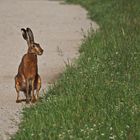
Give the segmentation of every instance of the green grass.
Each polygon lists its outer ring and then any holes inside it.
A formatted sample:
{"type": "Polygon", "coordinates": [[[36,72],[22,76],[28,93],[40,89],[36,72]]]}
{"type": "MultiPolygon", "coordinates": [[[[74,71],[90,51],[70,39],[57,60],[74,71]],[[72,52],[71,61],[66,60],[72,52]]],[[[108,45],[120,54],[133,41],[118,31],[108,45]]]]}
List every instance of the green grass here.
{"type": "Polygon", "coordinates": [[[92,28],[87,37],[86,35],[84,39],[80,51],[81,54],[75,65],[67,65],[66,71],[64,73],[54,86],[49,91],[44,99],[35,106],[24,110],[24,116],[19,130],[12,140],[87,140],[139,140],[140,138],[140,63],[140,1],[136,0],[65,0],[71,3],[80,4],[88,10],[90,18],[96,21],[100,27],[99,31],[95,34],[92,28]]]}

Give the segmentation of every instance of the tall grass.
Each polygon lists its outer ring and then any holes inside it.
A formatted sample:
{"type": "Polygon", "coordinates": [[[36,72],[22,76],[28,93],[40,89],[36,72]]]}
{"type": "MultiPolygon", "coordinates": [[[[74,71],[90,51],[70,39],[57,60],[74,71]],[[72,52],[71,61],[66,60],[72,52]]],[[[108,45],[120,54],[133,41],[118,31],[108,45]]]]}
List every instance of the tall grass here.
{"type": "Polygon", "coordinates": [[[80,51],[81,54],[75,65],[68,65],[64,73],[54,86],[49,91],[44,99],[35,106],[25,109],[23,121],[21,124],[20,129],[12,139],[15,140],[89,140],[136,140],[140,139],[140,98],[140,15],[140,1],[136,0],[69,0],[66,1],[80,4],[88,10],[90,18],[97,21],[100,25],[100,29],[96,35],[92,29],[84,39],[80,51]]]}

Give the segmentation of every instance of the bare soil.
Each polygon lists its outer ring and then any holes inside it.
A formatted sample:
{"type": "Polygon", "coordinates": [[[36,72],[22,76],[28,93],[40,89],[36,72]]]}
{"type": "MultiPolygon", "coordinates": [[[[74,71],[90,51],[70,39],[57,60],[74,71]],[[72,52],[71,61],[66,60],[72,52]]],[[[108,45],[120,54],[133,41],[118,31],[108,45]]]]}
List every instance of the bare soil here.
{"type": "MultiPolygon", "coordinates": [[[[44,54],[38,57],[39,73],[42,79],[42,89],[46,88],[49,84],[54,82],[63,71],[65,67],[65,63],[74,59],[78,57],[78,48],[80,45],[82,37],[82,30],[87,31],[90,27],[92,22],[93,29],[97,29],[98,27],[95,23],[90,21],[87,17],[87,13],[84,9],[79,6],[63,4],[57,1],[39,0],[0,0],[0,53],[0,115],[0,140],[6,140],[10,138],[10,135],[15,133],[18,129],[18,124],[20,123],[21,115],[20,115],[23,107],[27,105],[24,103],[17,104],[15,101],[16,99],[16,92],[14,86],[14,76],[16,75],[19,64],[23,55],[27,50],[27,46],[26,42],[22,38],[20,29],[24,27],[24,28],[29,27],[33,30],[36,42],[40,43],[40,44],[44,50],[44,54]]],[[[21,97],[24,97],[21,92],[21,97]]]]}

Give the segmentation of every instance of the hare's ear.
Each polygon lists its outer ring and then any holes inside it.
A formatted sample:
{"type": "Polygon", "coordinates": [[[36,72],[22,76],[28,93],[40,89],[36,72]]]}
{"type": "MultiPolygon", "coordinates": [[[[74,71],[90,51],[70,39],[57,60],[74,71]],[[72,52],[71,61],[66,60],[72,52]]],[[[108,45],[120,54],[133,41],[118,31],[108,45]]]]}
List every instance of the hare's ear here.
{"type": "Polygon", "coordinates": [[[23,28],[21,28],[23,38],[27,41],[28,37],[27,36],[26,30],[23,28]]]}
{"type": "Polygon", "coordinates": [[[29,35],[28,35],[26,30],[23,28],[21,28],[23,38],[27,41],[28,47],[30,46],[30,42],[29,35]]]}
{"type": "Polygon", "coordinates": [[[27,33],[29,37],[30,42],[33,43],[34,43],[34,36],[32,30],[30,28],[26,28],[27,33]]]}

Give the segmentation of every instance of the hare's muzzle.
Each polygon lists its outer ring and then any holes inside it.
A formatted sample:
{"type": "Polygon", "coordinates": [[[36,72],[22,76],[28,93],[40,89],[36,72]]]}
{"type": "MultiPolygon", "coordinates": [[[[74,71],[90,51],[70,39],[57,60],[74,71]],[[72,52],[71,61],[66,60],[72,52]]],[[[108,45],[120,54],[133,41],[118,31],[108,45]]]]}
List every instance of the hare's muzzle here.
{"type": "Polygon", "coordinates": [[[41,48],[40,49],[38,53],[38,55],[42,55],[44,50],[41,48]]]}

